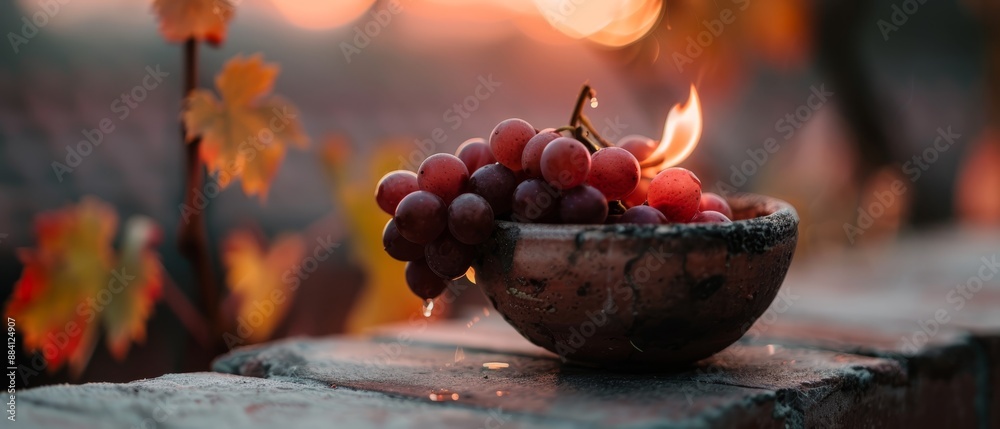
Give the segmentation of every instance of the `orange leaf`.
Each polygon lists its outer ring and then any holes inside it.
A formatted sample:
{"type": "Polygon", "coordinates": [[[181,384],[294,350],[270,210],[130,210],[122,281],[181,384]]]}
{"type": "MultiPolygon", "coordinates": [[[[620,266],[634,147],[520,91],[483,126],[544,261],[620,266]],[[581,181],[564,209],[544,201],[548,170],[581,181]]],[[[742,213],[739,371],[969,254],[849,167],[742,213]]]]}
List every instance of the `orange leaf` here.
{"type": "Polygon", "coordinates": [[[233,293],[239,297],[238,315],[251,330],[249,340],[255,343],[267,339],[285,315],[292,300],[292,290],[287,287],[283,278],[293,267],[301,261],[305,252],[305,245],[301,237],[294,235],[284,235],[277,238],[269,250],[265,250],[251,233],[239,230],[228,237],[224,246],[223,262],[227,269],[226,284],[233,293]]]}
{"type": "Polygon", "coordinates": [[[234,5],[228,0],[154,0],[153,7],[160,20],[160,32],[167,41],[181,43],[191,38],[208,41],[214,45],[220,44],[225,38],[228,22],[234,13],[234,5]]]}
{"type": "Polygon", "coordinates": [[[39,215],[34,222],[38,243],[36,249],[20,249],[19,253],[24,269],[6,306],[6,315],[15,319],[24,337],[24,346],[29,350],[40,351],[45,359],[49,371],[55,371],[68,361],[78,374],[85,367],[93,349],[98,316],[106,304],[103,294],[114,266],[112,243],[117,225],[117,215],[110,206],[94,198],[85,197],[79,204],[39,215]]]}
{"type": "Polygon", "coordinates": [[[114,297],[101,313],[107,334],[106,342],[113,356],[120,360],[124,359],[132,342],[144,342],[146,335],[146,323],[150,316],[155,302],[161,297],[163,278],[159,257],[154,248],[160,239],[161,232],[151,219],[138,216],[129,219],[125,225],[123,242],[117,266],[108,282],[109,291],[115,293],[114,297]]]}
{"type": "Polygon", "coordinates": [[[277,96],[265,97],[271,90],[278,71],[278,65],[264,63],[260,54],[245,58],[238,56],[228,62],[215,80],[221,96],[221,101],[209,90],[197,90],[188,95],[183,115],[188,141],[202,137],[200,156],[212,173],[219,173],[220,185],[225,186],[235,177],[241,177],[245,194],[264,197],[285,153],[285,146],[290,144],[301,148],[307,146],[308,140],[302,129],[295,106],[277,96]]]}

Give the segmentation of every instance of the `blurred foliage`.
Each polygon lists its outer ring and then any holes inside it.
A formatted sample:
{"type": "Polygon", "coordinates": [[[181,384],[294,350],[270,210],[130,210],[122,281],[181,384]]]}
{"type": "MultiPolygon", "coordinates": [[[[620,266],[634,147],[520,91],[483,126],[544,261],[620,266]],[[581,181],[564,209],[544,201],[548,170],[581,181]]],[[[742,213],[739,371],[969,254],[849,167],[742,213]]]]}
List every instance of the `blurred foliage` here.
{"type": "Polygon", "coordinates": [[[227,25],[234,13],[234,7],[229,0],[154,0],[153,7],[160,20],[160,34],[169,42],[180,43],[193,39],[219,45],[224,41],[227,30],[227,25]]]}
{"type": "Polygon", "coordinates": [[[278,65],[265,63],[261,55],[257,54],[246,58],[239,56],[230,59],[216,78],[216,86],[221,94],[221,101],[209,90],[195,90],[187,98],[183,118],[187,131],[188,142],[201,137],[200,155],[210,172],[218,174],[220,186],[225,187],[237,176],[241,178],[243,191],[248,195],[258,195],[264,199],[285,153],[285,146],[290,144],[303,149],[308,143],[308,138],[303,132],[295,106],[278,96],[265,97],[271,90],[279,70],[278,65]]]}
{"type": "Polygon", "coordinates": [[[382,232],[390,217],[377,206],[374,197],[375,184],[382,175],[397,169],[405,154],[416,149],[407,141],[391,140],[380,144],[367,156],[354,153],[346,139],[336,136],[327,139],[321,149],[321,160],[326,170],[334,191],[334,198],[340,202],[353,235],[351,250],[354,260],[366,271],[367,279],[361,299],[354,306],[347,325],[348,332],[360,332],[377,325],[406,319],[420,311],[421,301],[407,289],[404,274],[405,264],[391,258],[384,250],[381,240],[382,232]]]}
{"type": "Polygon", "coordinates": [[[160,297],[163,280],[159,256],[152,250],[160,235],[158,227],[145,217],[132,217],[126,224],[122,246],[116,256],[112,243],[118,224],[118,217],[111,206],[92,197],[85,197],[79,204],[40,214],[35,219],[36,248],[18,250],[24,269],[7,304],[6,315],[16,320],[27,349],[41,352],[47,363],[47,370],[54,372],[67,363],[77,375],[84,369],[93,351],[99,322],[106,328],[106,343],[115,358],[124,359],[131,343],[145,341],[145,325],[155,302],[160,297]]]}

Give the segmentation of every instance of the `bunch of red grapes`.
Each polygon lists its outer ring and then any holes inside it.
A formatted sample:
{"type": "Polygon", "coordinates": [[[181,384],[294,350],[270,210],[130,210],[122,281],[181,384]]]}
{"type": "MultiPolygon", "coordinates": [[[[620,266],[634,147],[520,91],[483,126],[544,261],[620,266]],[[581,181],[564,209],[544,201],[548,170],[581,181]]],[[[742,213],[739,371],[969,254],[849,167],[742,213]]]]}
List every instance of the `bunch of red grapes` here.
{"type": "Polygon", "coordinates": [[[609,148],[566,135],[571,128],[537,130],[524,120],[513,118],[502,121],[493,129],[488,142],[478,138],[465,141],[454,155],[439,153],[424,159],[417,172],[398,170],[386,174],[377,185],[376,200],[381,209],[394,217],[384,226],[383,247],[391,257],[406,262],[405,277],[411,291],[425,300],[433,299],[446,289],[447,282],[461,277],[468,271],[475,255],[474,246],[487,240],[493,232],[495,220],[535,223],[593,224],[614,223],[657,224],[688,222],[728,223],[733,214],[726,200],[715,194],[702,192],[700,180],[688,169],[674,167],[660,171],[651,180],[642,177],[641,163],[655,154],[657,142],[643,136],[628,136],[609,148]]]}

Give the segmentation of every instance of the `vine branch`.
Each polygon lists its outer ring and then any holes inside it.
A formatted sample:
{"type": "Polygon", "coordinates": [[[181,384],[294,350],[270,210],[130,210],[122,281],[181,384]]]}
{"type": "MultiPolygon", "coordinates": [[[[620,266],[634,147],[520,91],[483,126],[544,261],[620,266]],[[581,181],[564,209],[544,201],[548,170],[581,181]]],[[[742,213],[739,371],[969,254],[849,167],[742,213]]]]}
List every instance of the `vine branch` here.
{"type": "MultiPolygon", "coordinates": [[[[198,190],[204,185],[204,169],[199,155],[202,138],[198,137],[185,144],[186,178],[184,204],[182,210],[184,214],[181,220],[178,241],[180,252],[191,264],[195,272],[204,315],[216,330],[220,326],[218,316],[219,306],[218,295],[209,252],[209,247],[203,211],[207,208],[198,202],[198,190]]],[[[185,99],[197,88],[198,50],[198,42],[193,37],[185,41],[183,62],[184,76],[184,97],[185,99]]],[[[187,138],[187,133],[183,121],[181,121],[182,144],[187,138]]]]}

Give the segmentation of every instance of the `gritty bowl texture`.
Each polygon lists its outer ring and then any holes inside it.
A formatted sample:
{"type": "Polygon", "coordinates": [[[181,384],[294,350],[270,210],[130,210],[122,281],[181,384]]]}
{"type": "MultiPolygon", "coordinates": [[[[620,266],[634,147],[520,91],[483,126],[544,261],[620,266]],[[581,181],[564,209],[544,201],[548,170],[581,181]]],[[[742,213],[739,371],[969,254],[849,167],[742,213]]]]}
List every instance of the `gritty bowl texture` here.
{"type": "Polygon", "coordinates": [[[732,224],[612,225],[569,225],[529,224],[500,221],[491,239],[479,247],[475,266],[477,283],[503,318],[528,340],[570,361],[619,369],[660,369],[691,363],[714,354],[738,340],[773,301],[788,270],[797,241],[798,216],[790,205],[778,199],[752,194],[736,194],[728,198],[736,220],[732,224]]]}

